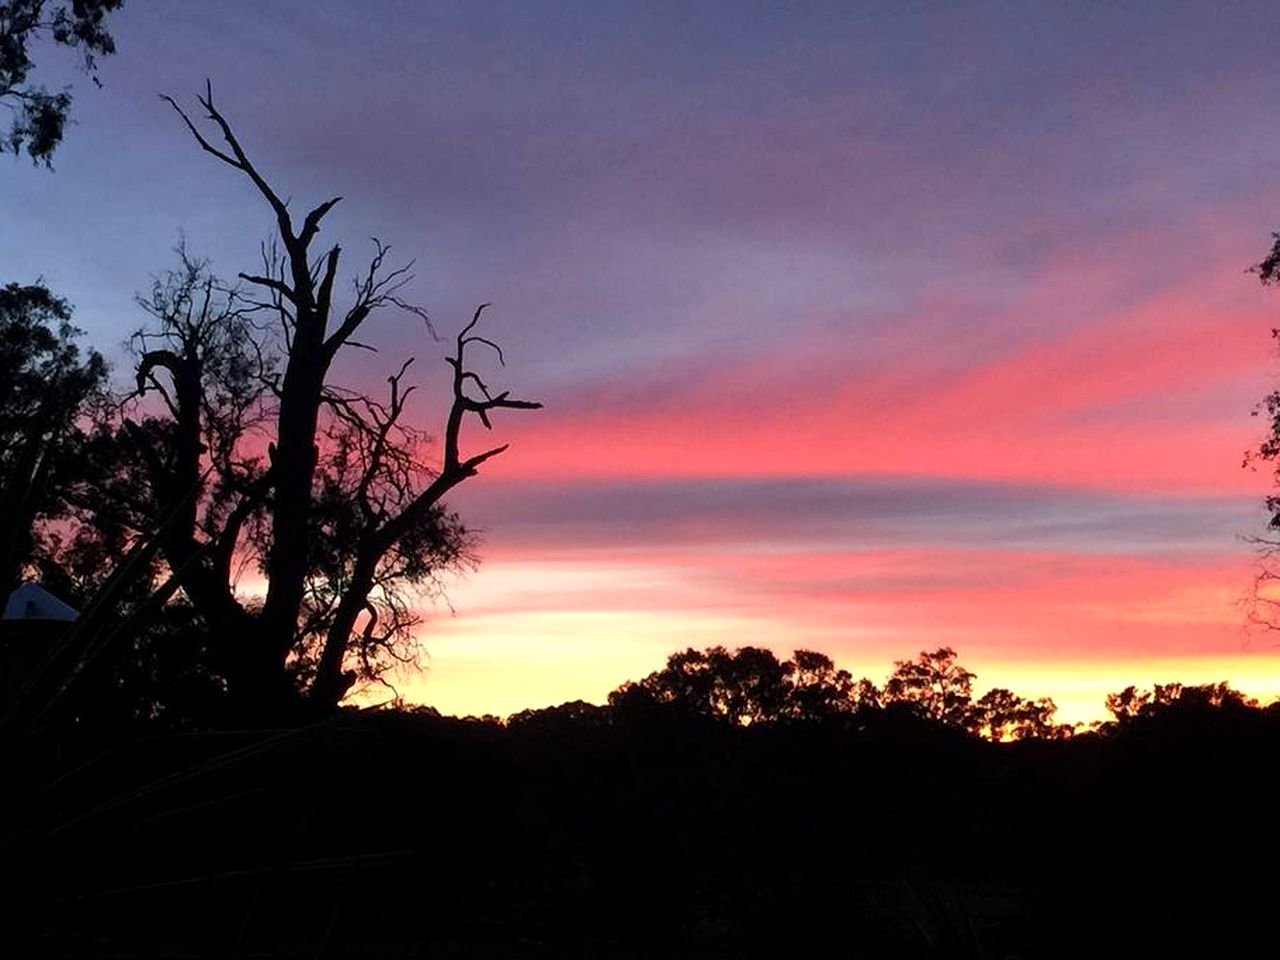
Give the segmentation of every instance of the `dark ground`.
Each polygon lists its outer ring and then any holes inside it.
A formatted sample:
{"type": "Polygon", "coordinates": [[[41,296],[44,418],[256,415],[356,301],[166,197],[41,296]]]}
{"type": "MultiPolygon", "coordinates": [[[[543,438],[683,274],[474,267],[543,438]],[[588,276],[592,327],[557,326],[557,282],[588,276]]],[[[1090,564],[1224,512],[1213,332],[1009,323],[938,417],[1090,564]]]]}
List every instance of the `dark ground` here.
{"type": "Polygon", "coordinates": [[[553,958],[723,957],[974,958],[1240,956],[1276,951],[1278,720],[1274,710],[1227,722],[1153,722],[1071,740],[994,744],[918,722],[870,728],[840,721],[754,728],[656,718],[634,723],[538,716],[513,727],[419,715],[350,713],[303,729],[133,737],[112,743],[81,730],[8,742],[2,845],[6,955],[41,957],[553,958]]]}

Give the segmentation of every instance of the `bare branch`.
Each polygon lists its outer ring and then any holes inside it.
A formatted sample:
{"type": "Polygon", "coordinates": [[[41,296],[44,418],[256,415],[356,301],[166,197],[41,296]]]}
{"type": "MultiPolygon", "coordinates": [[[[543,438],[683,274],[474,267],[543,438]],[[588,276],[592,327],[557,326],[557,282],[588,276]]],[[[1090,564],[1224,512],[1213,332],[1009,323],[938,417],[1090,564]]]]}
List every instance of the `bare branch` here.
{"type": "Polygon", "coordinates": [[[327,319],[331,307],[333,286],[336,275],[341,249],[335,245],[326,255],[323,275],[319,285],[319,291],[316,302],[316,312],[319,319],[323,322],[327,319]]]}
{"type": "Polygon", "coordinates": [[[393,295],[388,295],[386,300],[402,310],[417,316],[424,321],[429,335],[434,342],[440,339],[426,310],[419,306],[407,302],[393,295]]]}
{"type": "Polygon", "coordinates": [[[230,154],[213,146],[198,130],[192,121],[171,96],[161,95],[180,115],[202,149],[229,165],[245,173],[274,210],[286,245],[292,248],[298,242],[292,230],[292,222],[285,204],[256,169],[248,158],[228,122],[213,103],[211,83],[207,79],[205,96],[198,96],[197,100],[205,110],[207,118],[217,125],[224,141],[230,150],[230,154]]]}
{"type": "Polygon", "coordinates": [[[474,474],[483,463],[499,455],[504,452],[509,448],[509,444],[504,444],[500,446],[471,457],[464,461],[461,466],[463,470],[469,474],[474,474]]]}
{"type": "Polygon", "coordinates": [[[336,197],[321,204],[308,213],[304,221],[303,228],[298,237],[300,243],[305,249],[318,231],[320,222],[323,218],[342,198],[336,197]]]}
{"type": "MultiPolygon", "coordinates": [[[[433,337],[434,332],[424,311],[400,300],[395,294],[412,279],[412,261],[383,275],[379,274],[391,248],[374,237],[375,252],[364,275],[355,281],[355,301],[336,330],[325,342],[326,355],[332,358],[342,346],[346,344],[368,317],[376,310],[389,304],[399,307],[424,319],[433,337]]],[[[327,274],[326,279],[331,282],[332,276],[327,274]]]]}
{"type": "Polygon", "coordinates": [[[161,94],[161,99],[169,103],[180,116],[199,145],[205,152],[209,153],[225,163],[238,169],[243,169],[237,160],[212,145],[200,132],[188,115],[169,94],[161,94]]]}
{"type": "Polygon", "coordinates": [[[476,343],[480,343],[488,346],[496,352],[500,364],[505,366],[505,358],[501,349],[497,344],[487,338],[476,336],[466,337],[462,344],[476,343]]]}
{"type": "Polygon", "coordinates": [[[241,272],[238,276],[245,281],[271,289],[292,302],[297,303],[291,288],[281,280],[275,278],[249,274],[241,272]]]}
{"type": "MultiPolygon", "coordinates": [[[[148,390],[148,385],[160,394],[168,409],[175,419],[178,417],[178,407],[166,388],[156,376],[154,371],[157,367],[169,370],[171,375],[177,377],[180,360],[172,350],[163,349],[148,351],[140,358],[136,374],[137,395],[142,397],[148,390]]],[[[145,343],[145,336],[138,339],[145,343]]]]}
{"type": "Polygon", "coordinates": [[[457,339],[459,360],[461,358],[462,350],[465,345],[464,341],[466,337],[470,332],[478,323],[484,310],[491,306],[491,303],[486,302],[480,304],[475,311],[471,320],[459,333],[457,339]]]}

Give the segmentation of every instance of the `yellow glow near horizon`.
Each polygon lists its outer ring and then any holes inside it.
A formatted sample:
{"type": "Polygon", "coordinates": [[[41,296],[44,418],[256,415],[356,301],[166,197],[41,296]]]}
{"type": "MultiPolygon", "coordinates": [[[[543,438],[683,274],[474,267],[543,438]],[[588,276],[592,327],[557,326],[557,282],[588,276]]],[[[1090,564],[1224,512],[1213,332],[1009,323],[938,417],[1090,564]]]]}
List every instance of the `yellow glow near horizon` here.
{"type": "Polygon", "coordinates": [[[1027,697],[1050,696],[1058,707],[1058,721],[1070,723],[1087,723],[1108,719],[1104,703],[1106,695],[1131,685],[1149,688],[1158,683],[1178,682],[1188,686],[1222,681],[1265,704],[1280,697],[1280,652],[1270,651],[1262,654],[1242,652],[1238,655],[1126,658],[1089,661],[987,663],[979,672],[983,688],[1001,686],[1027,697]]]}
{"type": "MultiPolygon", "coordinates": [[[[550,706],[576,699],[603,704],[609,692],[628,680],[636,680],[661,667],[667,655],[686,646],[703,647],[723,643],[726,634],[751,625],[724,620],[670,619],[649,614],[550,613],[491,618],[447,631],[435,638],[424,671],[402,671],[392,682],[407,702],[428,704],[449,715],[509,715],[523,709],[550,706]]],[[[978,672],[975,697],[994,687],[1005,687],[1027,698],[1052,697],[1059,722],[1087,724],[1106,719],[1105,696],[1131,685],[1148,688],[1157,683],[1177,682],[1190,685],[1224,681],[1264,703],[1280,697],[1280,654],[1121,659],[1102,661],[984,662],[960,661],[978,672]]],[[[892,658],[880,663],[865,661],[853,673],[881,684],[892,669],[892,658]]],[[[362,694],[357,702],[376,703],[389,696],[376,688],[362,694]]]]}
{"type": "MultiPolygon", "coordinates": [[[[603,704],[609,692],[626,681],[639,679],[662,666],[668,654],[688,646],[700,647],[716,645],[754,625],[727,617],[684,617],[644,611],[523,611],[460,617],[441,624],[431,633],[421,670],[403,669],[390,679],[406,702],[429,704],[447,715],[507,715],[528,708],[544,707],[579,699],[603,704]]],[[[357,702],[370,703],[387,699],[390,693],[376,687],[362,693],[357,702]]]]}
{"type": "MultiPolygon", "coordinates": [[[[390,679],[405,701],[430,705],[449,715],[500,715],[581,699],[602,704],[611,690],[660,668],[670,653],[689,647],[758,645],[787,658],[796,648],[822,649],[840,666],[881,685],[896,661],[950,642],[957,647],[960,663],[977,673],[975,697],[993,687],[1005,687],[1024,697],[1052,697],[1061,722],[1086,724],[1107,718],[1104,697],[1131,684],[1144,687],[1167,682],[1194,684],[1226,681],[1264,703],[1280,695],[1280,651],[1269,645],[1261,650],[1174,655],[1118,653],[1030,658],[1024,654],[966,650],[963,641],[942,632],[889,632],[849,623],[824,624],[820,630],[807,629],[794,611],[748,608],[737,612],[713,591],[705,593],[675,571],[655,563],[592,564],[572,561],[535,565],[501,560],[453,590],[457,616],[438,613],[422,628],[423,670],[400,670],[390,679]]],[[[391,692],[375,686],[356,697],[360,704],[388,700],[391,692]]],[[[1230,624],[1225,618],[1188,608],[1192,621],[1230,624]]],[[[1154,619],[1145,601],[1130,612],[1132,620],[1154,619]]],[[[1123,604],[1108,612],[1118,624],[1126,620],[1123,604]]]]}

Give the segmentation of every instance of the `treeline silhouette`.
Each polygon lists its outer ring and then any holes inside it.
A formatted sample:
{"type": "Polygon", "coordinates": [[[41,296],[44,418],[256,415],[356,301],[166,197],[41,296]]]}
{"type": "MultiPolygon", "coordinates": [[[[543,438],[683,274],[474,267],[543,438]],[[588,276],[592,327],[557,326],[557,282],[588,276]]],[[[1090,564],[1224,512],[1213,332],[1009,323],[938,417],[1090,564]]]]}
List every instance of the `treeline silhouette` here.
{"type": "Polygon", "coordinates": [[[1276,795],[1280,710],[1259,706],[1224,684],[1127,689],[1108,698],[1112,721],[1068,737],[1036,707],[1034,721],[1019,726],[971,692],[973,677],[946,648],[901,662],[880,689],[808,651],[783,660],[759,647],[676,652],[661,671],[618,688],[604,705],[575,702],[498,719],[445,717],[426,707],[344,711],[302,726],[252,730],[165,729],[161,723],[115,727],[72,716],[6,741],[3,852],[9,875],[20,881],[7,903],[9,941],[17,956],[332,957],[1027,957],[1233,955],[1273,938],[1272,885],[1264,868],[1278,853],[1268,813],[1276,795]]]}
{"type": "MultiPolygon", "coordinates": [[[[736,725],[800,722],[841,719],[858,727],[926,722],[996,739],[1051,738],[1069,736],[1075,728],[1053,721],[1057,706],[1048,698],[1029,700],[1003,688],[992,689],[975,701],[972,694],[975,674],[960,666],[951,647],[922,652],[916,659],[900,661],[881,688],[866,678],[855,681],[847,670],[839,669],[827,655],[798,649],[790,660],[780,661],[769,649],[747,646],[730,651],[718,645],[703,651],[691,649],[670,656],[664,668],[638,682],[625,684],[610,695],[606,714],[621,719],[658,713],[713,719],[736,725]]],[[[511,718],[512,723],[530,722],[546,711],[526,711],[511,718]]],[[[583,715],[591,710],[586,704],[569,704],[552,711],[570,710],[583,715]]]]}

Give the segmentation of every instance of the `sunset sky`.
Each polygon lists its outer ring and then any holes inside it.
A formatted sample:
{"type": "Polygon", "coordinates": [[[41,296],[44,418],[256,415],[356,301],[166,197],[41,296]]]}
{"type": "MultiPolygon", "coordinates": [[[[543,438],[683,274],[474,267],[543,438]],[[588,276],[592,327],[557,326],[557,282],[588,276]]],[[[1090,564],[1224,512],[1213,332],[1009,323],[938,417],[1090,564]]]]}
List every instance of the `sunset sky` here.
{"type": "MultiPolygon", "coordinates": [[[[200,153],[160,92],[190,104],[206,79],[261,170],[300,207],[342,194],[321,239],[343,242],[348,274],[362,266],[373,235],[418,265],[408,297],[427,308],[441,334],[453,334],[482,300],[509,362],[492,380],[546,406],[500,418],[494,435],[512,448],[451,501],[484,536],[481,568],[456,586],[422,631],[425,673],[396,678],[401,694],[452,713],[502,713],[606,693],[659,667],[673,649],[716,644],[821,649],[857,675],[882,680],[895,661],[946,644],[988,685],[1056,699],[1066,721],[1098,718],[1104,693],[1134,682],[1229,680],[1258,697],[1280,695],[1280,635],[1245,627],[1244,610],[1270,475],[1240,467],[1265,426],[1249,412],[1280,379],[1270,328],[1280,325],[1280,295],[1247,274],[1280,226],[1280,84],[1271,5],[1082,4],[412,3],[273,2],[159,5],[130,0],[114,24],[120,54],[101,62],[99,91],[70,69],[42,77],[76,82],[76,121],[50,172],[7,157],[0,164],[0,280],[44,281],[76,305],[78,322],[127,374],[121,343],[144,320],[130,298],[172,262],[179,233],[224,276],[255,267],[271,218],[249,184],[200,153]]],[[[417,424],[436,430],[445,400],[443,353],[416,318],[385,314],[371,324],[379,356],[357,355],[340,376],[376,388],[407,354],[429,375],[416,399],[417,424]]]]}

